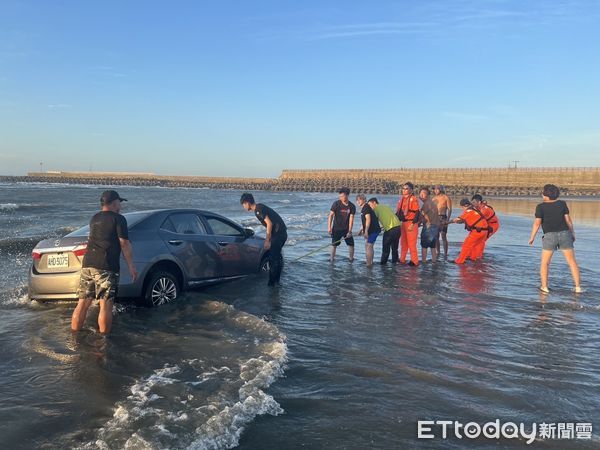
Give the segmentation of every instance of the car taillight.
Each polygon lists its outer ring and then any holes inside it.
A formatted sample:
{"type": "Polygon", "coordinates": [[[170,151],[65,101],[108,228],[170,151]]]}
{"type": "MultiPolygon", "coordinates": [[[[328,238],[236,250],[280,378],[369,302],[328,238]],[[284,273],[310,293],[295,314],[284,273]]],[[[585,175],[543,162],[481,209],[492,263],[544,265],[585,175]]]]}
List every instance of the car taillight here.
{"type": "Polygon", "coordinates": [[[84,245],[76,247],[73,251],[73,254],[78,257],[81,257],[85,255],[87,251],[87,244],[84,245]]]}
{"type": "Polygon", "coordinates": [[[40,251],[32,251],[32,259],[35,260],[40,260],[42,256],[42,253],[38,252],[40,251]]]}

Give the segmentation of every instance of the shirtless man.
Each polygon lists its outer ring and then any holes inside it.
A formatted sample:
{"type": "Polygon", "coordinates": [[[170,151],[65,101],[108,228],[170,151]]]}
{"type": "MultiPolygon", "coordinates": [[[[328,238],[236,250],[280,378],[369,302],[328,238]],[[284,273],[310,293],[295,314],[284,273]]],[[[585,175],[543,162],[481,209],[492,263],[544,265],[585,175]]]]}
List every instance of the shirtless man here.
{"type": "MultiPolygon", "coordinates": [[[[444,186],[440,185],[436,185],[434,188],[434,194],[432,201],[437,204],[440,221],[440,233],[443,243],[444,253],[444,257],[447,258],[448,253],[447,224],[450,220],[452,212],[452,202],[448,195],[446,195],[444,186]]],[[[438,256],[440,253],[440,245],[439,240],[436,247],[438,256]]]]}

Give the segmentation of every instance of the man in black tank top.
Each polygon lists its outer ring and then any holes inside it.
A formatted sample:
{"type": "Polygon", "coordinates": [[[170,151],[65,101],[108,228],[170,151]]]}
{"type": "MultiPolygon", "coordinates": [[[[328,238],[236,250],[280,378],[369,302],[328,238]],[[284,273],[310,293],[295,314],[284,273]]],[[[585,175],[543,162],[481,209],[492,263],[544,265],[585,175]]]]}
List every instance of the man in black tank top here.
{"type": "Polygon", "coordinates": [[[104,191],[101,197],[102,210],[93,216],[90,222],[90,230],[86,253],[83,260],[78,291],[79,302],[73,313],[71,327],[73,331],[79,331],[84,324],[88,310],[93,300],[99,300],[100,310],[98,318],[99,331],[103,334],[109,334],[112,323],[112,309],[117,290],[120,270],[119,263],[122,250],[133,282],[138,275],[132,260],[132,250],[129,238],[126,218],[120,214],[121,202],[127,200],[120,197],[115,190],[104,191]]]}
{"type": "Polygon", "coordinates": [[[254,212],[256,217],[266,229],[266,236],[264,246],[265,250],[269,252],[269,280],[268,285],[273,286],[280,283],[280,279],[283,265],[282,249],[287,239],[287,228],[283,220],[278,213],[269,207],[263,204],[256,204],[253,195],[249,193],[244,193],[241,197],[240,202],[245,210],[254,212]]]}

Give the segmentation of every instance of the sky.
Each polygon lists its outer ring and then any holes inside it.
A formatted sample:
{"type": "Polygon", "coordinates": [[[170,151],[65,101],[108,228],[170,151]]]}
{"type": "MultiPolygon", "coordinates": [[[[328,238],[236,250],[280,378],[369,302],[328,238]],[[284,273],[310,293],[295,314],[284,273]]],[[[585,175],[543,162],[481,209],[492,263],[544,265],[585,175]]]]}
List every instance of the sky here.
{"type": "Polygon", "coordinates": [[[370,1],[204,0],[1,1],[0,6],[0,175],[42,170],[151,172],[159,174],[223,176],[277,176],[282,169],[325,168],[474,167],[539,166],[600,166],[600,1],[509,0],[370,1]]]}

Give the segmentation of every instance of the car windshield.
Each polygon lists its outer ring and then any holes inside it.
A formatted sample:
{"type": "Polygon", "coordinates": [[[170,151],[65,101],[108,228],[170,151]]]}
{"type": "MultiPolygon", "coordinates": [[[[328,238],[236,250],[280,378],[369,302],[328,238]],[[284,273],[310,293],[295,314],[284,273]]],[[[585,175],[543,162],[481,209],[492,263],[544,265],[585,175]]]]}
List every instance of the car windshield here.
{"type": "MultiPolygon", "coordinates": [[[[150,215],[150,213],[146,212],[132,212],[123,214],[127,220],[129,231],[137,224],[150,215]]],[[[89,224],[83,227],[66,235],[65,237],[80,237],[89,235],[89,224]]]]}

